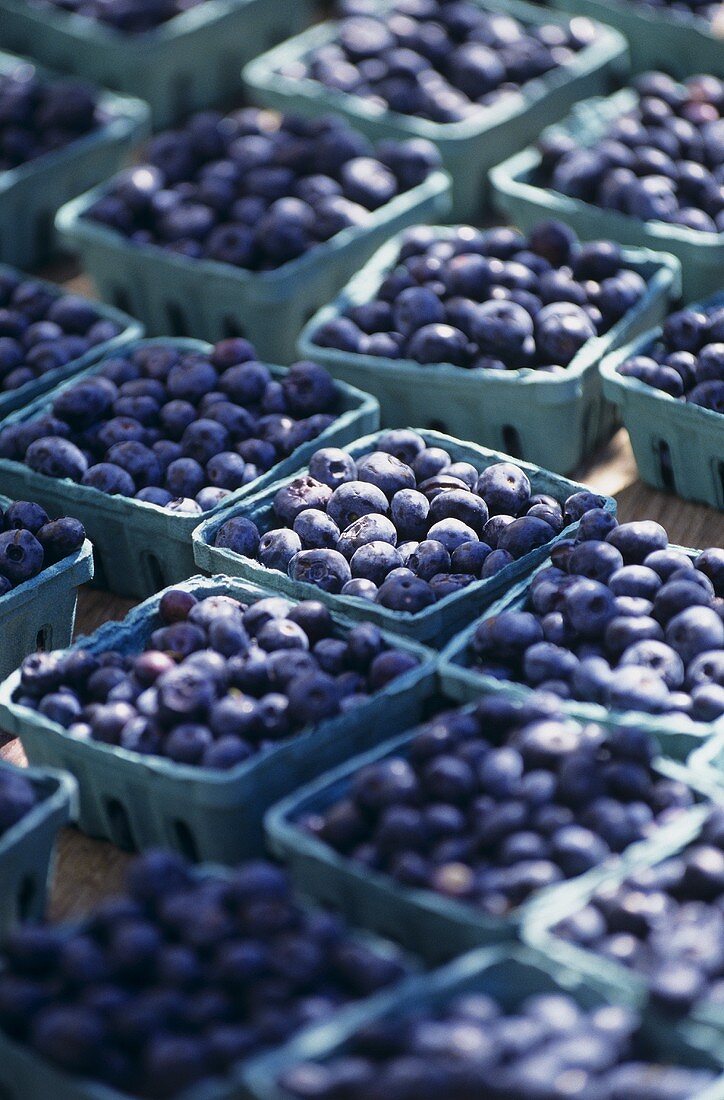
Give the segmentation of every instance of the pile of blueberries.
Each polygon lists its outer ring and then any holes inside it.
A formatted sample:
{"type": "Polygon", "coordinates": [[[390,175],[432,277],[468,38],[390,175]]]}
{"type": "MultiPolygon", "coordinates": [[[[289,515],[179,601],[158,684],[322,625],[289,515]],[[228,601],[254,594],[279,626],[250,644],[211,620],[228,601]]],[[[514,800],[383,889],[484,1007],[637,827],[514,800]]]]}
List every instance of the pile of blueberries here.
{"type": "Polygon", "coordinates": [[[644,221],[658,221],[708,233],[724,233],[724,81],[711,75],[694,76],[681,85],[662,72],[651,72],[634,78],[633,86],[638,95],[637,105],[609,124],[604,134],[593,146],[581,148],[580,138],[557,129],[543,135],[539,144],[542,157],[540,183],[566,195],[644,221]]]}
{"type": "Polygon", "coordinates": [[[41,800],[38,792],[31,783],[21,771],[3,767],[0,771],[0,837],[27,815],[41,800]]]}
{"type": "Polygon", "coordinates": [[[560,717],[555,697],[540,695],[524,706],[489,696],[470,708],[443,713],[415,732],[403,750],[357,770],[351,777],[344,795],[326,809],[300,818],[299,826],[364,868],[388,875],[405,886],[430,890],[448,899],[470,903],[494,918],[504,918],[537,891],[578,876],[602,864],[679,815],[692,804],[692,794],[682,783],[659,776],[652,766],[659,749],[651,737],[637,728],[604,729],[560,717]]]}
{"type": "Polygon", "coordinates": [[[566,918],[555,927],[556,934],[616,963],[633,969],[645,979],[655,1003],[675,1015],[687,1013],[696,1002],[706,999],[721,1007],[724,999],[724,810],[713,809],[696,840],[679,853],[653,866],[631,873],[623,883],[600,888],[585,907],[566,918]]]}
{"type": "Polygon", "coordinates": [[[53,521],[37,503],[26,501],[16,501],[9,504],[6,509],[0,509],[0,596],[5,595],[17,586],[37,576],[44,569],[58,562],[80,549],[85,541],[85,531],[81,522],[71,517],[63,517],[53,521]]]}
{"type": "Polygon", "coordinates": [[[385,1017],[363,1026],[353,1035],[345,1051],[324,1063],[302,1063],[280,1074],[279,1084],[288,1094],[303,1100],[429,1100],[436,1096],[458,1100],[479,1100],[483,1097],[517,1100],[618,1100],[635,1097],[642,1100],[690,1100],[716,1080],[713,1071],[650,1061],[651,1051],[640,1033],[642,1019],[634,1009],[609,1005],[584,1010],[568,993],[532,994],[513,1009],[506,1009],[490,994],[472,991],[449,996],[440,1007],[423,1009],[400,1018],[385,1017]]]}
{"type": "Polygon", "coordinates": [[[124,34],[143,34],[155,29],[178,15],[197,7],[208,0],[30,0],[37,7],[50,7],[89,18],[124,34]]]}
{"type": "Polygon", "coordinates": [[[341,635],[325,606],[311,600],[294,605],[283,598],[267,597],[247,606],[226,595],[199,598],[184,589],[169,589],[161,596],[156,627],[142,651],[129,654],[111,650],[96,654],[86,649],[31,654],[23,663],[15,702],[32,708],[66,729],[72,739],[99,741],[145,755],[162,755],[180,764],[227,770],[307,728],[364,705],[370,696],[419,664],[417,656],[388,646],[373,624],[360,624],[341,635]]]}
{"type": "Polygon", "coordinates": [[[621,375],[635,378],[676,398],[724,414],[724,307],[708,309],[692,307],[670,314],[664,323],[662,337],[643,353],[628,358],[617,369],[621,375]]]}
{"type": "Polygon", "coordinates": [[[519,95],[526,84],[571,63],[577,53],[595,41],[595,27],[589,20],[580,18],[558,23],[525,24],[511,15],[487,11],[477,3],[454,0],[396,0],[390,12],[347,15],[339,20],[332,42],[317,47],[305,57],[280,66],[280,73],[291,79],[312,79],[335,91],[350,94],[396,112],[442,124],[455,123],[472,118],[510,96],[519,95]]]}
{"type": "Polygon", "coordinates": [[[639,711],[676,716],[681,724],[693,721],[712,722],[724,715],[724,549],[715,547],[700,552],[694,559],[669,545],[665,528],[651,520],[619,524],[604,511],[593,511],[582,518],[576,540],[563,540],[551,550],[551,565],[537,572],[531,582],[524,611],[508,610],[481,620],[471,639],[468,656],[475,667],[497,679],[510,680],[554,693],[560,698],[593,702],[618,711],[639,711]]]}
{"type": "Polygon", "coordinates": [[[0,273],[0,390],[10,392],[80,358],[93,348],[114,338],[121,332],[121,326],[109,319],[102,319],[93,303],[74,294],[63,294],[47,285],[4,268],[0,273]]]}
{"type": "Polygon", "coordinates": [[[93,87],[70,79],[56,80],[39,76],[29,64],[22,64],[6,72],[0,73],[0,172],[9,171],[46,154],[59,150],[99,127],[105,119],[97,101],[99,97],[93,87]]]}
{"type": "Polygon", "coordinates": [[[269,863],[246,863],[222,876],[195,876],[187,865],[172,853],[151,851],[130,866],[125,895],[101,902],[82,925],[22,925],[11,932],[3,949],[0,982],[0,1029],[62,1070],[104,1083],[123,1093],[152,1100],[167,1100],[200,1082],[218,1085],[237,1063],[286,1041],[296,1032],[399,980],[406,973],[403,958],[390,947],[374,946],[351,934],[346,925],[332,914],[303,910],[293,897],[286,873],[269,863]]]}
{"type": "Polygon", "coordinates": [[[340,410],[337,385],[325,369],[311,362],[298,362],[278,381],[266,366],[256,361],[253,347],[245,339],[231,338],[216,344],[209,352],[184,351],[172,342],[143,344],[105,360],[99,370],[62,390],[52,400],[47,412],[0,430],[0,454],[51,478],[67,478],[106,493],[123,495],[187,515],[200,515],[261,475],[333,424],[340,410]]]}
{"type": "Polygon", "coordinates": [[[384,276],[372,299],[346,308],[343,314],[320,325],[312,335],[316,345],[351,352],[428,364],[444,363],[469,369],[500,371],[525,368],[561,375],[586,342],[609,331],[646,293],[645,279],[625,266],[620,246],[610,241],[579,242],[573,230],[558,221],[540,222],[527,236],[510,227],[480,230],[465,225],[441,232],[429,226],[414,227],[404,234],[397,260],[384,276]]]}
{"type": "Polygon", "coordinates": [[[565,526],[578,520],[586,510],[600,507],[604,501],[590,492],[576,492],[563,503],[547,495],[534,493],[526,473],[513,463],[498,462],[481,471],[469,462],[456,462],[445,448],[427,445],[422,437],[410,429],[396,429],[380,434],[372,451],[356,460],[346,451],[331,447],[319,449],[310,460],[308,473],[295,478],[278,490],[273,501],[274,518],[286,525],[261,534],[253,520],[239,516],[219,526],[213,544],[258,561],[267,568],[285,572],[294,580],[312,584],[327,592],[363,598],[395,611],[416,613],[479,579],[485,579],[557,537],[565,526]]]}
{"type": "Polygon", "coordinates": [[[277,269],[347,229],[370,225],[373,213],[400,194],[424,182],[441,161],[435,146],[425,140],[381,142],[377,147],[334,115],[312,120],[247,107],[226,116],[210,111],[191,116],[182,129],[158,134],[147,147],[147,163],[119,175],[85,216],[111,228],[138,245],[153,245],[192,259],[208,259],[260,273],[277,269]]]}

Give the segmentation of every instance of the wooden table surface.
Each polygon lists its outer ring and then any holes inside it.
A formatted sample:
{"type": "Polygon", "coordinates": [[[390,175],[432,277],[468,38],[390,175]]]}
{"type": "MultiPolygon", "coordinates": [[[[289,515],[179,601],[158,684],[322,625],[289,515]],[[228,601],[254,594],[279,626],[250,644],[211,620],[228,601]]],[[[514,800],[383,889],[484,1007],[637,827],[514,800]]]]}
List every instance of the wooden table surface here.
{"type": "MultiPolygon", "coordinates": [[[[623,430],[572,476],[597,490],[617,497],[619,518],[623,521],[645,518],[657,520],[665,526],[673,542],[690,546],[724,546],[724,514],[650,489],[638,479],[636,466],[626,434],[623,430]]],[[[75,829],[65,829],[61,835],[49,913],[54,920],[83,915],[102,897],[118,891],[129,856],[105,842],[88,839],[75,829]]],[[[100,590],[85,587],[80,593],[76,632],[82,634],[89,633],[105,621],[122,619],[133,603],[100,590]]],[[[47,277],[55,278],[80,292],[90,293],[88,284],[63,267],[50,271],[47,277]]],[[[19,765],[25,762],[19,742],[12,740],[0,752],[1,756],[19,765]]]]}

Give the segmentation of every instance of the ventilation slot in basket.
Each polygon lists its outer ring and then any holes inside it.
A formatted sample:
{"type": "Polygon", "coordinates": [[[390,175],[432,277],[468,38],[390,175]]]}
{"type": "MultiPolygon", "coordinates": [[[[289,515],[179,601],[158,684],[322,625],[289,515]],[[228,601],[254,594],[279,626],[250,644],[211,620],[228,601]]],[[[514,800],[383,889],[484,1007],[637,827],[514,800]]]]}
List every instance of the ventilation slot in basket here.
{"type": "Polygon", "coordinates": [[[676,493],[676,488],[674,472],[670,448],[668,444],[665,440],[659,440],[655,446],[656,453],[658,458],[659,470],[662,485],[668,492],[676,493]]]}
{"type": "Polygon", "coordinates": [[[427,423],[427,429],[433,431],[437,431],[443,433],[448,433],[448,428],[444,421],[437,419],[433,419],[427,423]]]}
{"type": "Polygon", "coordinates": [[[171,335],[175,337],[184,337],[189,335],[185,316],[180,306],[176,303],[168,303],[166,307],[166,312],[171,335]]]}
{"type": "Polygon", "coordinates": [[[175,820],[173,823],[173,829],[177,845],[180,851],[186,859],[192,862],[199,862],[199,855],[197,845],[192,832],[188,825],[183,820],[175,820]]]}
{"type": "Polygon", "coordinates": [[[49,651],[52,647],[52,642],[53,630],[51,624],[46,624],[37,632],[36,639],[36,650],[49,651]]]}
{"type": "Polygon", "coordinates": [[[32,915],[34,906],[37,896],[37,886],[35,878],[29,874],[24,877],[21,882],[18,890],[17,901],[17,910],[19,921],[27,921],[32,915]]]}
{"type": "Polygon", "coordinates": [[[724,462],[719,462],[718,467],[719,483],[717,488],[718,492],[720,507],[724,507],[724,462]]]}
{"type": "Polygon", "coordinates": [[[520,438],[517,429],[511,425],[504,425],[501,430],[503,442],[503,449],[508,454],[519,459],[523,457],[520,438]]]}
{"type": "Polygon", "coordinates": [[[112,841],[116,846],[126,850],[132,850],[135,846],[133,835],[128,814],[125,808],[119,800],[112,798],[107,798],[105,804],[109,833],[112,841]]]}
{"type": "Polygon", "coordinates": [[[178,118],[189,114],[193,106],[193,81],[190,75],[186,73],[179,73],[172,82],[171,89],[174,116],[178,118]]]}
{"type": "Polygon", "coordinates": [[[151,590],[157,591],[166,585],[162,564],[157,556],[151,553],[143,553],[142,558],[143,566],[147,576],[151,590]]]}
{"type": "Polygon", "coordinates": [[[112,287],[109,296],[112,303],[118,310],[128,313],[133,313],[130,296],[125,288],[120,286],[112,287]]]}
{"type": "Polygon", "coordinates": [[[222,323],[223,333],[225,338],[246,338],[246,330],[240,325],[235,317],[231,316],[225,316],[222,323]]]}

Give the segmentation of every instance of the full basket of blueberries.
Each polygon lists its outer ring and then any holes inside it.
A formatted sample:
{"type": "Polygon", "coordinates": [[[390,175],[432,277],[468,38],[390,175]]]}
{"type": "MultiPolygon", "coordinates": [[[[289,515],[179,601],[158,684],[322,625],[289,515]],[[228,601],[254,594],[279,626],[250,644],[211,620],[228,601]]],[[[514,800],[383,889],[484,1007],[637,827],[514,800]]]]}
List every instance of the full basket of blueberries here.
{"type": "Polygon", "coordinates": [[[634,78],[631,86],[606,99],[595,98],[577,105],[563,125],[544,131],[537,145],[500,164],[490,173],[498,206],[520,226],[528,229],[542,217],[560,217],[584,239],[608,237],[622,244],[672,252],[682,263],[684,299],[691,302],[721,290],[721,268],[724,257],[724,201],[721,190],[724,150],[721,121],[724,116],[724,80],[703,74],[678,83],[662,72],[650,72],[634,78]]]}
{"type": "Polygon", "coordinates": [[[271,850],[288,862],[299,883],[314,897],[344,910],[353,921],[399,939],[422,956],[437,962],[478,945],[519,937],[526,922],[540,909],[555,908],[563,885],[604,882],[620,862],[627,866],[656,836],[667,836],[690,813],[696,797],[686,783],[687,771],[659,756],[661,743],[636,726],[582,724],[561,714],[557,699],[541,694],[523,704],[490,695],[462,709],[439,712],[430,722],[348,762],[284,800],[268,814],[266,824],[271,850]]]}
{"type": "Polygon", "coordinates": [[[353,625],[313,600],[296,603],[226,577],[196,578],[140,604],[121,624],[110,622],[69,650],[32,655],[0,690],[3,726],[20,738],[30,763],[65,768],[77,778],[80,790],[79,827],[91,836],[104,837],[124,847],[173,846],[192,859],[231,863],[262,851],[262,818],[269,806],[296,787],[349,757],[378,743],[387,734],[422,716],[424,703],[435,687],[433,655],[423,647],[381,632],[371,624],[353,625]]]}
{"type": "Polygon", "coordinates": [[[93,578],[93,549],[86,537],[83,525],[76,519],[65,516],[52,520],[39,504],[26,500],[11,500],[0,496],[0,628],[2,639],[2,653],[0,657],[0,679],[8,676],[29,653],[70,643],[74,628],[78,588],[93,578]]]}
{"type": "Polygon", "coordinates": [[[604,391],[619,407],[630,438],[641,477],[656,488],[672,491],[685,498],[703,502],[715,508],[724,509],[724,297],[720,294],[705,302],[671,314],[660,328],[643,336],[605,359],[601,365],[604,391]]]}
{"type": "MultiPolygon", "coordinates": [[[[54,244],[53,221],[57,210],[82,190],[94,186],[122,166],[147,130],[149,109],[140,100],[111,94],[79,81],[45,73],[23,58],[0,52],[0,261],[25,269],[47,258],[54,244]]],[[[4,29],[4,14],[0,11],[0,28],[4,29]]]]}
{"type": "Polygon", "coordinates": [[[71,376],[76,375],[102,357],[114,353],[125,344],[142,337],[143,329],[139,323],[112,307],[69,293],[62,293],[57,285],[26,276],[15,269],[0,265],[0,418],[25,405],[71,376]]]}
{"type": "Polygon", "coordinates": [[[146,163],[66,205],[56,223],[64,243],[79,254],[105,300],[111,301],[140,318],[154,336],[169,333],[213,340],[231,336],[247,336],[269,362],[291,362],[297,336],[312,313],[332,297],[386,239],[405,225],[446,215],[449,205],[449,177],[439,169],[439,154],[431,143],[392,141],[376,146],[335,115],[307,121],[297,116],[246,108],[227,114],[207,112],[191,116],[181,128],[156,135],[146,149],[146,163]]]}
{"type": "Polygon", "coordinates": [[[316,1030],[249,1067],[243,1076],[256,1100],[356,1100],[384,1100],[432,1096],[431,1085],[445,1100],[478,1100],[482,1097],[542,1097],[631,1098],[655,1100],[717,1100],[721,1086],[721,1062],[713,1043],[698,1042],[674,1025],[655,1025],[639,1010],[621,1004],[617,994],[606,998],[592,991],[575,971],[552,964],[543,954],[519,947],[481,949],[428,976],[421,977],[365,1014],[363,1020],[316,1030]]]}
{"type": "Polygon", "coordinates": [[[151,108],[154,126],[168,125],[190,111],[222,103],[239,90],[243,62],[306,26],[311,13],[309,0],[108,0],[0,0],[0,41],[9,48],[37,58],[41,62],[144,100],[151,108]]]}
{"type": "Polygon", "coordinates": [[[47,887],[52,873],[56,838],[59,831],[74,816],[76,788],[74,780],[66,773],[33,768],[22,770],[4,761],[0,761],[0,873],[3,885],[0,894],[0,935],[5,937],[10,929],[20,921],[39,919],[44,913],[47,887]]]}
{"type": "Polygon", "coordinates": [[[346,448],[322,448],[314,452],[305,471],[262,492],[202,524],[194,534],[196,564],[207,571],[237,575],[298,598],[318,598],[341,611],[439,647],[542,560],[552,544],[574,532],[582,515],[591,509],[615,510],[614,501],[583,489],[580,485],[493,451],[435,432],[394,429],[361,439],[346,448]]]}
{"type": "Polygon", "coordinates": [[[661,69],[682,76],[701,72],[724,78],[724,53],[722,49],[723,25],[721,5],[717,0],[574,0],[551,0],[554,6],[596,19],[616,28],[627,40],[634,70],[661,69]]]}
{"type": "Polygon", "coordinates": [[[259,363],[248,340],[232,338],[212,346],[195,340],[161,339],[136,342],[95,364],[79,379],[71,379],[0,424],[0,481],[10,492],[25,493],[54,513],[61,508],[83,521],[96,549],[99,578],[115,593],[147,597],[166,584],[186,579],[194,570],[191,533],[205,514],[216,514],[232,502],[300,466],[320,443],[343,444],[379,424],[376,399],[331,378],[326,369],[308,361],[295,364],[288,371],[259,363]]]}
{"type": "Polygon", "coordinates": [[[613,241],[581,242],[565,223],[544,220],[525,235],[514,229],[420,226],[408,229],[384,246],[338,296],[308,323],[299,342],[300,353],[326,365],[335,377],[360,385],[380,399],[383,425],[420,424],[496,448],[559,473],[569,473],[615,431],[616,407],[604,400],[597,364],[603,355],[664,318],[669,299],[678,297],[680,285],[678,260],[641,250],[623,250],[613,241]]]}
{"type": "Polygon", "coordinates": [[[650,1006],[669,1019],[684,1019],[717,1028],[719,1044],[724,1023],[724,971],[721,954],[724,886],[724,811],[719,807],[696,807],[658,848],[653,844],[649,856],[631,869],[621,868],[593,890],[573,891],[556,912],[550,910],[531,923],[527,938],[560,963],[573,966],[593,986],[650,1006]]]}
{"type": "Polygon", "coordinates": [[[533,577],[520,583],[448,646],[442,657],[442,675],[446,689],[456,698],[468,699],[490,689],[525,698],[534,688],[554,692],[570,712],[596,720],[613,714],[637,714],[643,726],[657,732],[688,730],[703,736],[724,725],[724,621],[720,615],[724,581],[724,550],[717,546],[700,551],[670,546],[665,528],[651,520],[618,524],[602,510],[582,517],[576,540],[563,540],[533,577]]]}
{"type": "Polygon", "coordinates": [[[282,1049],[292,1038],[333,1019],[341,1025],[356,1020],[393,989],[413,980],[414,962],[392,944],[354,930],[336,916],[304,905],[293,892],[285,871],[265,861],[245,863],[232,870],[193,869],[172,853],[154,850],[135,860],[128,869],[124,892],[96,904],[83,920],[73,923],[23,924],[7,938],[0,956],[0,1084],[9,1096],[70,1100],[103,1100],[109,1096],[165,1100],[200,1098],[233,1100],[245,1094],[239,1080],[242,1067],[270,1050],[282,1049]]]}
{"type": "Polygon", "coordinates": [[[374,138],[434,141],[453,180],[454,216],[458,219],[476,219],[484,209],[489,168],[536,138],[543,126],[562,117],[578,99],[610,91],[616,73],[626,68],[627,48],[623,37],[609,27],[579,18],[567,18],[516,0],[477,0],[463,4],[439,0],[396,0],[375,4],[309,30],[250,63],[243,74],[253,96],[265,104],[315,115],[332,110],[374,138]]]}

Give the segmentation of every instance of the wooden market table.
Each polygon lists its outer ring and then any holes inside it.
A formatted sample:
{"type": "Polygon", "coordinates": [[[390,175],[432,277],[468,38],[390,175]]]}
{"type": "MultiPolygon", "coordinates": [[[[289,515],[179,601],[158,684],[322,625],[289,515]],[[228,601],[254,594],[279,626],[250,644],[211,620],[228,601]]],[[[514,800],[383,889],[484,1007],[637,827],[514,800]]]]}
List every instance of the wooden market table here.
{"type": "MultiPolygon", "coordinates": [[[[724,514],[653,490],[640,481],[626,432],[622,429],[616,437],[571,476],[599,491],[617,497],[619,518],[623,521],[647,518],[663,523],[673,542],[693,547],[724,546],[724,514]]],[[[71,827],[61,833],[49,914],[55,920],[79,916],[89,911],[99,899],[118,891],[130,856],[107,842],[89,839],[71,827]]],[[[76,634],[87,634],[106,621],[122,619],[135,602],[86,586],[80,590],[76,634]]],[[[90,293],[89,283],[60,267],[43,274],[80,293],[90,293]]],[[[8,742],[0,752],[1,757],[19,764],[25,761],[19,741],[8,742]]]]}

